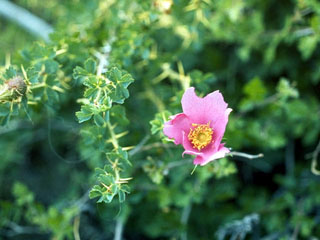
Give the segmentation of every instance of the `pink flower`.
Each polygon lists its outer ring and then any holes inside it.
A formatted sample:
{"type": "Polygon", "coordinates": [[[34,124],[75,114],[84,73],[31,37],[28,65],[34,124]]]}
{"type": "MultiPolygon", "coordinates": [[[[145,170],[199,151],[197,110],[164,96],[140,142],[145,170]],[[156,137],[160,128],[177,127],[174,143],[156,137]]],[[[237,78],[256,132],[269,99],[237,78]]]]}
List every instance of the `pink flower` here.
{"type": "Polygon", "coordinates": [[[164,124],[164,134],[174,140],[175,145],[182,144],[185,150],[182,155],[186,154],[195,155],[194,163],[195,165],[199,164],[202,166],[211,161],[224,157],[226,153],[231,152],[221,142],[228,121],[228,117],[232,109],[227,108],[227,103],[225,103],[222,95],[219,91],[215,91],[202,98],[198,97],[195,93],[195,89],[192,87],[186,90],[181,100],[183,112],[170,117],[171,119],[164,124]]]}

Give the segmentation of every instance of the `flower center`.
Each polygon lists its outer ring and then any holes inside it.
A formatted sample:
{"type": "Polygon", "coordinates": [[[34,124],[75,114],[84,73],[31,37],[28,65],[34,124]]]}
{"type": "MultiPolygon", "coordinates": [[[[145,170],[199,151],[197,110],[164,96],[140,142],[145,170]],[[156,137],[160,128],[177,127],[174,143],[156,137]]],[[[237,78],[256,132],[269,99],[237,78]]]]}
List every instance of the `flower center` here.
{"type": "Polygon", "coordinates": [[[200,150],[206,147],[212,140],[212,136],[213,132],[212,128],[209,127],[209,123],[205,124],[192,124],[192,126],[196,128],[192,129],[191,127],[189,134],[188,133],[188,138],[196,149],[200,150]]]}

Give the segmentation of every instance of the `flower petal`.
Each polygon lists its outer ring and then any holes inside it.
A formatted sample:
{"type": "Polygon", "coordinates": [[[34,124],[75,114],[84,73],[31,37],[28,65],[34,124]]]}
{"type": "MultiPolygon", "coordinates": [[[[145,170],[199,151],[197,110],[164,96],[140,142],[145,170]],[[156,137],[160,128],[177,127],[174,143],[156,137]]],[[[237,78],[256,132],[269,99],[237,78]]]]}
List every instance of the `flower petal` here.
{"type": "Polygon", "coordinates": [[[222,95],[219,91],[215,91],[209,94],[205,97],[201,98],[197,96],[193,87],[187,89],[183,96],[181,101],[182,105],[183,111],[189,118],[193,123],[204,124],[208,123],[209,121],[216,122],[220,117],[225,115],[225,112],[227,108],[227,105],[224,100],[222,95]]]}
{"type": "Polygon", "coordinates": [[[169,138],[174,139],[174,143],[177,144],[175,145],[182,144],[183,140],[183,135],[186,131],[187,134],[190,130],[191,123],[189,119],[185,114],[181,113],[170,117],[173,118],[164,124],[164,128],[163,131],[165,135],[169,138]]]}
{"type": "Polygon", "coordinates": [[[228,120],[229,115],[232,110],[233,109],[227,108],[224,113],[224,114],[219,117],[220,118],[215,119],[215,122],[212,122],[211,126],[213,130],[213,137],[214,147],[216,151],[218,151],[221,141],[225,131],[228,120]]]}
{"type": "Polygon", "coordinates": [[[208,163],[217,159],[219,159],[225,157],[226,154],[230,152],[230,151],[228,148],[224,147],[224,144],[220,144],[219,149],[218,151],[208,151],[204,152],[201,154],[197,155],[197,157],[195,158],[193,163],[196,165],[199,164],[202,166],[207,164],[208,163]]]}

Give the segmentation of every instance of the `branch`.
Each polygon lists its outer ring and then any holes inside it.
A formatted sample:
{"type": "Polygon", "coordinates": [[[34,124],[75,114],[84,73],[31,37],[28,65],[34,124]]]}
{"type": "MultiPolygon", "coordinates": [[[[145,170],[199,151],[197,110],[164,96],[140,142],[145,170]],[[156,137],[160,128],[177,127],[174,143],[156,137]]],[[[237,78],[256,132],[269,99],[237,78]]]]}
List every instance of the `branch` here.
{"type": "MultiPolygon", "coordinates": [[[[295,227],[292,235],[290,240],[296,240],[298,238],[299,232],[301,228],[301,221],[302,220],[296,222],[295,227]]],[[[305,203],[304,199],[303,199],[299,201],[298,206],[297,212],[298,216],[303,216],[304,214],[304,201],[305,203]]]]}
{"type": "Polygon", "coordinates": [[[314,34],[314,32],[312,28],[305,28],[297,30],[294,32],[294,34],[296,37],[301,37],[308,36],[314,34]]]}
{"type": "Polygon", "coordinates": [[[103,47],[101,52],[95,52],[94,56],[98,59],[97,76],[99,76],[107,71],[107,68],[109,64],[109,57],[111,50],[111,41],[108,41],[103,47]]]}
{"type": "Polygon", "coordinates": [[[233,151],[235,152],[231,152],[225,155],[228,156],[234,157],[232,156],[237,156],[249,159],[261,158],[265,156],[262,153],[254,155],[249,154],[240,152],[237,152],[233,151]]]}
{"type": "Polygon", "coordinates": [[[80,224],[80,215],[76,216],[74,220],[73,229],[74,239],[76,240],[80,240],[79,228],[80,224]]]}
{"type": "Polygon", "coordinates": [[[81,214],[82,211],[84,211],[85,207],[86,204],[89,199],[89,195],[90,189],[86,191],[81,198],[74,202],[73,206],[75,206],[79,208],[81,214]]]}
{"type": "Polygon", "coordinates": [[[141,151],[141,150],[146,142],[150,139],[150,135],[146,135],[140,142],[139,144],[130,151],[129,152],[129,156],[132,156],[141,151]]]}
{"type": "Polygon", "coordinates": [[[278,93],[275,94],[270,96],[265,99],[261,102],[256,103],[251,107],[247,109],[243,110],[239,112],[239,116],[241,116],[256,109],[262,108],[272,103],[276,102],[279,98],[280,97],[278,93]]]}
{"type": "Polygon", "coordinates": [[[10,221],[7,226],[7,227],[11,230],[7,231],[6,236],[10,237],[19,236],[17,235],[35,234],[42,234],[42,233],[38,228],[34,227],[25,226],[21,226],[15,223],[10,221]]]}
{"type": "Polygon", "coordinates": [[[167,144],[159,142],[154,142],[156,143],[153,143],[143,146],[139,149],[139,152],[147,151],[155,148],[175,148],[176,146],[172,144],[167,144]]]}
{"type": "Polygon", "coordinates": [[[181,223],[182,225],[183,223],[184,228],[183,232],[181,234],[181,240],[187,240],[188,236],[187,238],[187,227],[188,219],[189,219],[192,208],[192,203],[190,203],[184,207],[183,210],[180,221],[181,223]]]}
{"type": "Polygon", "coordinates": [[[320,140],[315,150],[312,155],[312,161],[311,168],[311,172],[316,175],[320,175],[320,170],[315,169],[317,168],[317,160],[320,150],[320,140]]]}
{"type": "Polygon", "coordinates": [[[115,232],[114,240],[122,240],[123,227],[124,223],[123,225],[123,221],[120,217],[118,220],[117,218],[115,232]]]}
{"type": "Polygon", "coordinates": [[[166,167],[163,171],[163,174],[166,175],[168,174],[170,169],[184,165],[187,163],[192,163],[193,159],[186,159],[184,160],[169,162],[166,167]]]}
{"type": "Polygon", "coordinates": [[[41,38],[45,40],[45,41],[49,41],[49,34],[54,31],[53,30],[53,29],[50,25],[40,18],[34,15],[25,9],[16,5],[13,3],[7,0],[0,0],[0,16],[2,16],[16,23],[28,31],[36,36],[41,38]]]}

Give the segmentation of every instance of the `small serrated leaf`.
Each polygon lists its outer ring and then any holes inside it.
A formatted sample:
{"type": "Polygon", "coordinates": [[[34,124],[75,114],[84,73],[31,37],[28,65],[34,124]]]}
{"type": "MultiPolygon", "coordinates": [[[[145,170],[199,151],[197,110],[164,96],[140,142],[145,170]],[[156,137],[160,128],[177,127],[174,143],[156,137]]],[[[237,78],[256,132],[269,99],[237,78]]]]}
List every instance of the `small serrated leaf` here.
{"type": "Polygon", "coordinates": [[[150,121],[151,127],[151,132],[153,135],[157,133],[163,129],[163,127],[164,123],[170,118],[168,117],[172,115],[169,111],[162,111],[164,112],[157,113],[155,116],[154,120],[152,120],[150,121]]]}
{"type": "Polygon", "coordinates": [[[77,66],[74,70],[73,72],[73,76],[76,80],[77,79],[81,77],[87,76],[88,74],[88,72],[84,69],[81,67],[77,66]]]}
{"type": "Polygon", "coordinates": [[[59,67],[58,61],[57,63],[55,60],[49,59],[44,62],[45,68],[46,73],[51,74],[56,73],[58,71],[59,67]]]}
{"type": "Polygon", "coordinates": [[[89,73],[90,73],[94,74],[96,70],[96,62],[91,58],[90,58],[86,60],[84,64],[85,70],[89,73]]]}
{"type": "Polygon", "coordinates": [[[6,69],[4,76],[7,80],[8,79],[15,77],[17,75],[17,71],[11,66],[10,67],[6,69]]]}
{"type": "Polygon", "coordinates": [[[97,126],[102,127],[105,123],[104,118],[99,114],[95,114],[94,117],[94,121],[97,126]]]}
{"type": "Polygon", "coordinates": [[[93,114],[90,107],[86,105],[82,105],[84,106],[81,106],[81,111],[76,112],[76,115],[78,119],[79,123],[80,123],[90,120],[93,114]]]}
{"type": "Polygon", "coordinates": [[[89,198],[91,199],[101,196],[101,192],[94,189],[92,189],[89,193],[89,198]]]}

